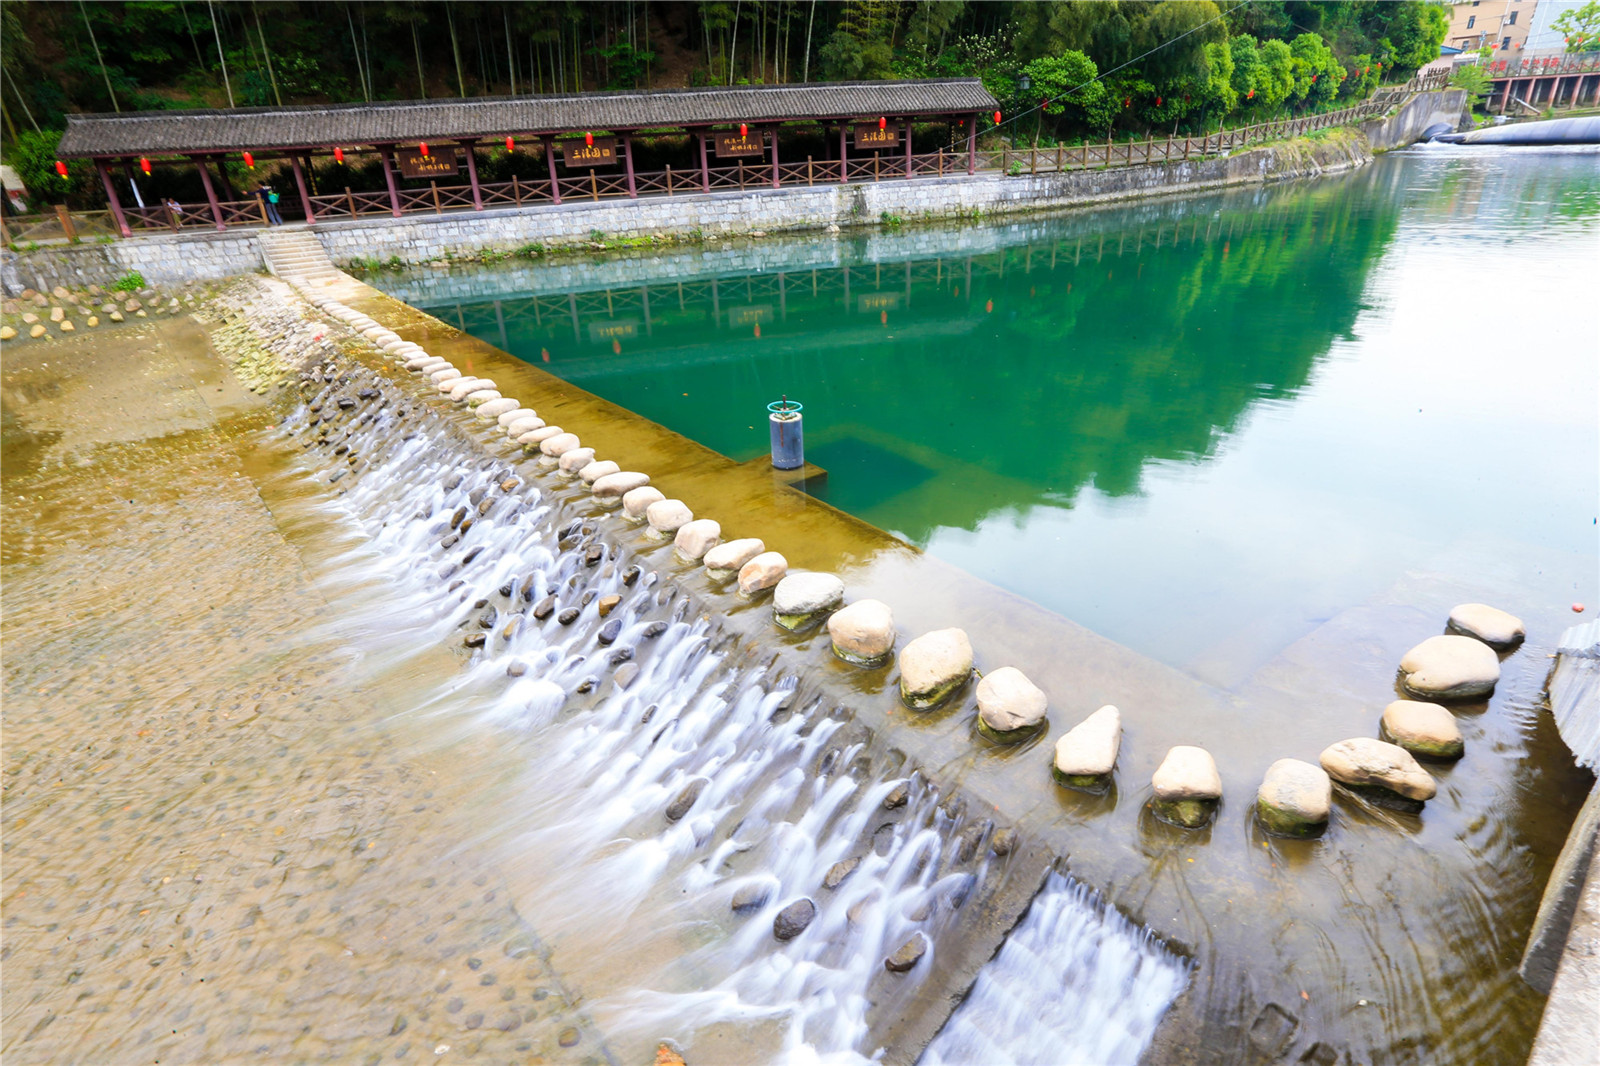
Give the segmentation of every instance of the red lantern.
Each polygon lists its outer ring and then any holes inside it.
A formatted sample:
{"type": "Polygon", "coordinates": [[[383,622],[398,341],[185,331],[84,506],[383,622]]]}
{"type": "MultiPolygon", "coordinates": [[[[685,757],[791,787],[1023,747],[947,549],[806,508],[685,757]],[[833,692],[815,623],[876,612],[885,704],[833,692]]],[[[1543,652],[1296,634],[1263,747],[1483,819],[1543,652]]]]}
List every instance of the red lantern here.
{"type": "Polygon", "coordinates": [[[422,158],[429,158],[429,149],[426,142],[421,142],[419,145],[419,153],[422,158]]]}
{"type": "Polygon", "coordinates": [[[247,151],[242,153],[242,158],[248,169],[253,169],[255,165],[253,154],[247,151]]]}
{"type": "Polygon", "coordinates": [[[1314,73],[1311,77],[1311,82],[1314,83],[1316,82],[1318,75],[1314,73]]]}
{"type": "Polygon", "coordinates": [[[141,169],[146,175],[150,175],[152,171],[152,167],[149,159],[145,157],[141,157],[139,163],[141,169]]]}
{"type": "Polygon", "coordinates": [[[1124,97],[1124,107],[1127,108],[1131,106],[1131,97],[1124,97]]]}
{"type": "Polygon", "coordinates": [[[57,160],[55,163],[55,169],[58,175],[64,178],[68,178],[68,170],[67,166],[63,161],[57,160]]]}
{"type": "Polygon", "coordinates": [[[739,129],[740,137],[743,138],[747,137],[748,133],[748,129],[747,124],[741,122],[739,129]]]}
{"type": "Polygon", "coordinates": [[[586,146],[592,146],[594,142],[594,138],[592,132],[585,132],[585,142],[586,146]]]}
{"type": "Polygon", "coordinates": [[[508,154],[514,150],[514,142],[513,137],[507,136],[505,139],[505,147],[508,154]]]}
{"type": "Polygon", "coordinates": [[[1247,94],[1247,99],[1253,99],[1254,94],[1254,90],[1252,87],[1247,94]]]}
{"type": "Polygon", "coordinates": [[[342,147],[334,147],[333,154],[336,162],[342,164],[344,163],[344,153],[342,147]]]}
{"type": "Polygon", "coordinates": [[[878,122],[878,128],[883,131],[886,127],[886,118],[881,116],[878,122]]]}
{"type": "Polygon", "coordinates": [[[1161,107],[1163,103],[1163,97],[1158,96],[1156,100],[1156,107],[1161,107]]]}
{"type": "Polygon", "coordinates": [[[1001,122],[1001,112],[998,110],[993,113],[994,124],[999,125],[1001,122]]]}

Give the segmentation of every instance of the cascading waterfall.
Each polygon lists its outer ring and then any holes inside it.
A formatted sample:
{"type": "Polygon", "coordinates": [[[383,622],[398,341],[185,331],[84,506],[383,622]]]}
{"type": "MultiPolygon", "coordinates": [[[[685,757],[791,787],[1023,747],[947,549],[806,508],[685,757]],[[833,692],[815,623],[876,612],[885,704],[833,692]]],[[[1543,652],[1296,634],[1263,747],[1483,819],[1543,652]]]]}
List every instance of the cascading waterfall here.
{"type": "MultiPolygon", "coordinates": [[[[778,1035],[753,1055],[804,1061],[852,1061],[873,1054],[868,1013],[888,981],[897,995],[938,968],[940,938],[959,926],[959,910],[987,885],[990,824],[969,818],[850,718],[729,636],[648,563],[650,550],[600,530],[625,523],[552,475],[533,484],[478,449],[451,419],[354,363],[308,370],[312,391],[281,428],[309,452],[299,474],[329,486],[317,505],[360,534],[333,565],[383,583],[386,638],[395,650],[462,638],[477,650],[469,667],[443,691],[419,699],[419,713],[453,717],[452,726],[495,730],[531,752],[526,809],[516,813],[517,848],[529,856],[561,855],[561,862],[537,862],[537,889],[520,908],[543,935],[580,953],[623,952],[630,937],[666,935],[670,943],[636,980],[594,989],[589,1007],[612,1040],[646,1042],[670,1033],[687,1042],[706,1027],[759,1024],[778,1035]],[[773,935],[778,914],[804,898],[815,904],[810,923],[786,942],[773,935]],[[906,973],[890,973],[884,960],[919,940],[927,954],[906,973]]],[[[1132,927],[1085,906],[1062,907],[1049,890],[973,992],[975,1000],[1007,985],[997,969],[1016,950],[1052,955],[1055,941],[1095,941],[1098,952],[1070,957],[1108,968],[1146,951],[1132,927]]],[[[1147,1037],[1181,981],[1181,968],[1152,956],[1133,977],[1148,985],[1169,974],[1172,990],[1128,996],[1123,976],[1081,986],[1084,1013],[1107,1031],[1093,1046],[1120,1049],[1147,1037]]],[[[1036,1055],[1035,1036],[1013,1049],[1002,1032],[980,1046],[1026,1062],[1036,1055]]],[[[954,1021],[926,1062],[970,1061],[952,1033],[954,1021]]]]}
{"type": "Polygon", "coordinates": [[[992,961],[983,969],[967,998],[922,1055],[921,1066],[954,1066],[980,1063],[999,1066],[1060,1062],[1092,1064],[1133,1064],[1142,1055],[1160,1019],[1187,982],[1189,968],[1148,933],[1096,898],[1085,886],[1053,871],[1027,914],[992,961]]]}

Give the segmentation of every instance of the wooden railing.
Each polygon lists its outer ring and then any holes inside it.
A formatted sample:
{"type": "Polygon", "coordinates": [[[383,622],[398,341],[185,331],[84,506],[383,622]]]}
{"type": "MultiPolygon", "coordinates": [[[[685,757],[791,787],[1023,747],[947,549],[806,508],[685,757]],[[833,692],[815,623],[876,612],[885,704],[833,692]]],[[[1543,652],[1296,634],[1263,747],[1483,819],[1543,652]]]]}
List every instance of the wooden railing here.
{"type": "Polygon", "coordinates": [[[68,211],[63,207],[55,212],[6,217],[0,223],[5,243],[71,240],[117,236],[116,221],[109,210],[89,211],[68,211]]]}
{"type": "MultiPolygon", "coordinates": [[[[978,151],[973,158],[956,146],[910,156],[909,175],[921,178],[967,174],[969,167],[1016,176],[1087,169],[1175,162],[1217,155],[1355,122],[1384,113],[1413,93],[1445,87],[1449,72],[1441,69],[1420,74],[1404,85],[1385,88],[1361,104],[1336,111],[1263,123],[1204,135],[1040,148],[1003,147],[978,151]]],[[[635,173],[631,192],[625,171],[589,171],[558,175],[554,192],[550,178],[481,183],[477,192],[485,209],[551,203],[557,190],[562,201],[697,194],[708,185],[711,191],[772,187],[773,168],[769,159],[751,159],[732,164],[635,173]]],[[[118,235],[110,211],[69,212],[63,207],[56,213],[6,218],[3,238],[6,243],[118,235]]],[[[357,192],[346,189],[309,197],[316,220],[354,219],[393,214],[395,207],[387,190],[357,192]]],[[[122,210],[131,231],[202,229],[216,225],[209,203],[185,204],[177,214],[162,205],[122,210]]],[[[433,213],[474,209],[472,186],[430,184],[426,187],[396,190],[400,214],[433,213]]],[[[844,164],[846,180],[853,182],[905,180],[909,164],[903,150],[851,157],[844,164]]],[[[777,175],[781,186],[833,184],[840,182],[840,160],[807,158],[780,162],[777,175]]],[[[218,203],[224,227],[267,225],[266,208],[257,197],[218,203]]],[[[1600,69],[1600,56],[1564,57],[1561,73],[1600,69]]]]}
{"type": "Polygon", "coordinates": [[[1385,113],[1391,105],[1385,100],[1374,99],[1359,105],[1337,111],[1253,125],[1200,136],[1172,137],[1124,142],[1113,141],[1040,149],[1003,147],[978,153],[977,167],[981,170],[997,170],[1014,175],[1048,173],[1079,169],[1112,167],[1179,161],[1232,152],[1253,144],[1281,140],[1343,125],[1385,113]]]}

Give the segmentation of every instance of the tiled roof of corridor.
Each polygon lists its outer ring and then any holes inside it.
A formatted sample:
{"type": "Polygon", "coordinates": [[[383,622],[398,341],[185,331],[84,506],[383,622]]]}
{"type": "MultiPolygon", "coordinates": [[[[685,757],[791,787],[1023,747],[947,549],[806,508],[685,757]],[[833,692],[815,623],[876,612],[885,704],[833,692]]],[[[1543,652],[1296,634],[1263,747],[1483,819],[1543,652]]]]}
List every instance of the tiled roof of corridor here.
{"type": "Polygon", "coordinates": [[[415,142],[589,130],[629,130],[812,119],[856,119],[983,112],[995,108],[995,100],[974,77],[924,80],[663,89],[640,91],[219,110],[160,111],[70,116],[57,153],[64,157],[132,155],[415,142]]]}

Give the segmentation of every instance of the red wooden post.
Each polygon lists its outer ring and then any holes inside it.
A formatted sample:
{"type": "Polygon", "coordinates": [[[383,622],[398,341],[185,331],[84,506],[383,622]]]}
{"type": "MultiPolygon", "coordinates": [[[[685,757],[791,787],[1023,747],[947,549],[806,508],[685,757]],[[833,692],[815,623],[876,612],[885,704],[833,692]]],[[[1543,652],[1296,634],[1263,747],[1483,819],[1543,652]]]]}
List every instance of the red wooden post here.
{"type": "Polygon", "coordinates": [[[298,157],[290,152],[290,162],[302,203],[306,223],[309,225],[315,222],[314,212],[308,192],[303,168],[298,157]]]}
{"type": "Polygon", "coordinates": [[[778,144],[778,126],[774,125],[770,130],[771,142],[771,162],[772,170],[771,183],[774,188],[780,187],[780,168],[778,144]]]}
{"type": "Polygon", "coordinates": [[[225,157],[219,155],[215,157],[215,162],[218,168],[218,176],[223,198],[230,202],[240,199],[228,178],[225,165],[225,157]]]}
{"type": "Polygon", "coordinates": [[[474,147],[475,141],[465,140],[457,142],[466,153],[467,168],[473,199],[474,209],[479,211],[483,210],[483,203],[476,169],[474,147]]]}
{"type": "Polygon", "coordinates": [[[707,193],[711,191],[709,175],[709,169],[706,132],[702,131],[698,134],[700,151],[700,166],[703,191],[707,193]]]}
{"type": "Polygon", "coordinates": [[[121,235],[126,238],[131,236],[131,232],[110,176],[105,160],[97,157],[94,162],[101,179],[108,198],[108,203],[112,214],[121,235]]]}
{"type": "Polygon", "coordinates": [[[623,132],[622,138],[627,187],[627,191],[630,198],[637,198],[637,191],[636,178],[631,148],[631,133],[623,132]]]}
{"type": "Polygon", "coordinates": [[[556,167],[553,137],[545,136],[542,140],[547,161],[553,203],[559,205],[561,201],[558,176],[556,167]]]}
{"type": "Polygon", "coordinates": [[[839,128],[839,143],[840,155],[839,178],[840,183],[848,183],[847,152],[847,126],[842,121],[839,128]]]}
{"type": "Polygon", "coordinates": [[[912,122],[908,116],[904,123],[905,145],[905,174],[907,178],[912,178],[914,174],[913,149],[912,142],[912,122]]]}
{"type": "Polygon", "coordinates": [[[218,231],[224,230],[225,226],[217,196],[203,157],[199,156],[190,156],[191,160],[195,162],[200,176],[212,214],[215,226],[218,231]]]}
{"type": "Polygon", "coordinates": [[[401,217],[402,211],[394,174],[393,144],[380,146],[380,155],[385,177],[393,217],[401,217]]]}
{"type": "Polygon", "coordinates": [[[976,142],[978,115],[974,112],[968,119],[969,126],[968,139],[968,171],[969,175],[975,174],[976,166],[976,142]]]}

